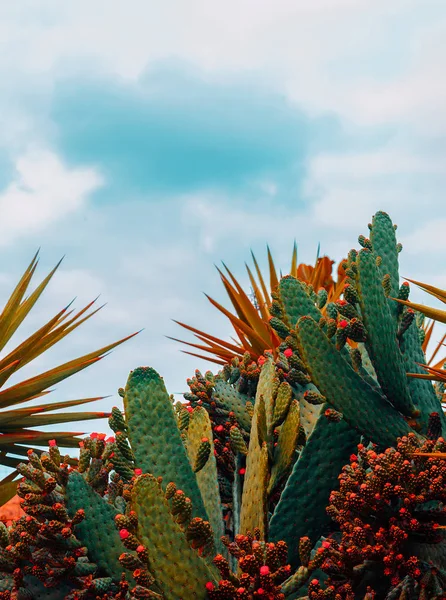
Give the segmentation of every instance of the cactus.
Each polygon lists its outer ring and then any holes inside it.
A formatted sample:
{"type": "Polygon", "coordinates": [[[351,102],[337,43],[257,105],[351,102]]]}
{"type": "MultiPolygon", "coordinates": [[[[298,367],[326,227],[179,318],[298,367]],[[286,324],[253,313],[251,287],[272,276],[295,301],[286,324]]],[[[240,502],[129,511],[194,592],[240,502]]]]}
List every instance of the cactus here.
{"type": "Polygon", "coordinates": [[[48,586],[54,588],[55,599],[94,598],[162,598],[166,600],[182,598],[206,598],[206,584],[217,582],[217,571],[211,562],[223,531],[223,521],[218,494],[217,474],[209,418],[203,408],[193,409],[184,440],[180,430],[180,420],[158,374],[151,368],[140,368],[130,374],[124,394],[126,417],[115,407],[108,422],[116,430],[114,438],[95,433],[81,443],[81,453],[78,468],[69,467],[53,441],[50,451],[39,456],[30,450],[28,463],[17,466],[24,479],[18,487],[26,516],[15,522],[12,527],[1,531],[0,568],[4,572],[3,583],[10,592],[40,597],[48,586]],[[206,443],[210,450],[199,470],[192,468],[202,445],[203,433],[207,433],[206,443]],[[207,518],[207,509],[216,530],[215,535],[207,518]],[[142,422],[139,417],[151,415],[150,423],[142,422]]]}
{"type": "Polygon", "coordinates": [[[78,466],[70,468],[53,443],[48,454],[29,453],[28,463],[18,467],[24,479],[18,486],[26,516],[0,532],[0,567],[5,597],[41,598],[49,581],[56,598],[176,599],[180,598],[248,600],[252,598],[354,600],[378,598],[441,598],[446,588],[444,527],[445,421],[438,395],[428,377],[408,377],[415,362],[424,364],[420,318],[392,298],[408,301],[408,285],[398,286],[398,248],[392,223],[385,212],[373,218],[370,239],[360,236],[361,251],[352,250],[340,268],[343,288],[320,289],[291,275],[279,279],[271,269],[272,298],[267,311],[247,306],[242,291],[230,272],[225,287],[238,297],[251,324],[266,320],[274,336],[261,338],[269,329],[259,327],[250,347],[227,352],[219,373],[194,371],[184,403],[173,403],[160,376],[151,367],[134,370],[121,394],[126,415],[113,407],[109,422],[115,437],[94,434],[82,442],[78,466]]]}

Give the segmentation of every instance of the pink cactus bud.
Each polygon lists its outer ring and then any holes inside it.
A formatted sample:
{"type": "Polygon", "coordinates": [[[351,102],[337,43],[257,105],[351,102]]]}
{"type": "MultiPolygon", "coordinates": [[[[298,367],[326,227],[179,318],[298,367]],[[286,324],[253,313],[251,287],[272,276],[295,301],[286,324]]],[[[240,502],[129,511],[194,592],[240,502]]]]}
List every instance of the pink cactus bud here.
{"type": "Polygon", "coordinates": [[[129,531],[126,529],[121,529],[119,532],[120,538],[123,540],[127,539],[130,535],[129,531]]]}
{"type": "Polygon", "coordinates": [[[58,444],[57,443],[55,439],[51,439],[50,441],[49,439],[48,445],[49,443],[49,447],[54,447],[58,444]]]}

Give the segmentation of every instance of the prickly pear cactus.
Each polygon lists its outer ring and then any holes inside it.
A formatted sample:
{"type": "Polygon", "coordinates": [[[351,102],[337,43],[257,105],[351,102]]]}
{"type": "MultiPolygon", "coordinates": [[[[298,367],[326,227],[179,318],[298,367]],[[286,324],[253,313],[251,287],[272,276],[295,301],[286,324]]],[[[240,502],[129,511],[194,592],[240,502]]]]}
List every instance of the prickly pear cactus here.
{"type": "Polygon", "coordinates": [[[327,305],[327,295],[289,275],[275,282],[269,322],[281,344],[253,360],[249,352],[225,365],[218,374],[195,372],[183,403],[174,403],[159,374],[150,367],[134,369],[121,393],[126,416],[115,406],[108,421],[115,436],[93,435],[82,442],[77,466],[67,457],[62,458],[54,440],[47,453],[29,452],[28,463],[18,466],[23,478],[18,488],[26,515],[8,528],[0,524],[0,600],[81,599],[248,600],[256,598],[322,600],[445,598],[446,578],[444,529],[445,513],[445,420],[439,397],[429,380],[406,377],[425,362],[417,318],[395,298],[408,300],[409,286],[398,281],[398,245],[389,215],[376,213],[368,237],[360,236],[361,251],[351,250],[346,261],[343,295],[327,305]]]}

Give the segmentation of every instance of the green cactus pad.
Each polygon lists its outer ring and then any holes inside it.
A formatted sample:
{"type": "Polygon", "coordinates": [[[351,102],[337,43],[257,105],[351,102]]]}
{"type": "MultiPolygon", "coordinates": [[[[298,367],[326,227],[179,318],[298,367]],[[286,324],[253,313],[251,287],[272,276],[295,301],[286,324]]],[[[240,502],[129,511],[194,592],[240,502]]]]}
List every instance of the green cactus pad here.
{"type": "Polygon", "coordinates": [[[211,443],[211,453],[205,465],[196,475],[198,484],[214,535],[218,548],[218,552],[222,551],[220,540],[224,533],[223,522],[217,475],[217,468],[212,439],[212,428],[208,413],[203,407],[197,407],[191,412],[189,426],[187,432],[187,449],[191,466],[195,464],[197,454],[201,439],[206,437],[211,443]]]}
{"type": "Polygon", "coordinates": [[[112,577],[115,582],[119,583],[123,572],[132,579],[130,574],[119,562],[119,556],[127,550],[122,543],[114,519],[118,512],[92,489],[81,474],[74,472],[70,475],[66,489],[66,505],[68,513],[71,517],[80,509],[84,509],[87,518],[76,526],[75,531],[77,537],[89,550],[89,557],[97,564],[99,571],[112,577]]]}
{"type": "Polygon", "coordinates": [[[253,531],[256,526],[260,529],[263,538],[267,532],[267,487],[269,474],[268,467],[268,446],[264,438],[268,436],[268,432],[258,430],[263,429],[262,424],[268,425],[268,416],[262,415],[264,409],[265,414],[269,414],[270,423],[272,423],[273,406],[272,402],[273,382],[275,372],[273,360],[269,358],[263,365],[257,389],[248,453],[246,461],[246,471],[242,499],[240,519],[240,531],[243,535],[248,531],[253,531]],[[269,401],[269,409],[265,409],[265,395],[269,401]]]}
{"type": "Polygon", "coordinates": [[[129,440],[135,456],[135,464],[146,473],[150,473],[157,477],[161,476],[163,480],[163,488],[173,481],[192,501],[195,515],[208,521],[208,517],[198,485],[196,476],[189,462],[177,423],[174,408],[162,378],[154,369],[142,367],[130,372],[125,390],[124,403],[126,420],[129,430],[129,440]]]}
{"type": "Polygon", "coordinates": [[[318,392],[317,388],[311,383],[304,386],[297,385],[293,387],[295,394],[295,398],[299,401],[300,409],[300,423],[304,428],[306,436],[309,437],[317,422],[321,411],[322,405],[313,405],[304,399],[304,395],[305,391],[309,391],[318,392]]]}
{"type": "Polygon", "coordinates": [[[191,599],[204,600],[207,596],[206,584],[209,580],[215,583],[217,576],[213,569],[198,555],[197,551],[190,547],[180,526],[173,521],[168,503],[158,482],[152,475],[142,475],[136,480],[132,493],[132,508],[136,511],[138,518],[138,538],[148,551],[150,565],[157,577],[157,584],[164,595],[165,600],[191,599]]]}
{"type": "Polygon", "coordinates": [[[215,382],[215,386],[212,395],[213,400],[215,400],[220,407],[223,408],[229,412],[234,411],[237,421],[244,430],[249,433],[251,426],[251,420],[246,408],[246,403],[249,399],[249,397],[240,393],[231,385],[218,377],[215,382]]]}
{"type": "Polygon", "coordinates": [[[296,568],[299,564],[299,539],[308,535],[314,544],[327,528],[331,520],[326,513],[330,492],[338,487],[338,476],[359,442],[359,434],[344,421],[336,422],[329,421],[322,413],[315,427],[293,468],[270,522],[269,539],[273,541],[283,540],[287,542],[289,551],[288,558],[292,567],[296,568]]]}
{"type": "Polygon", "coordinates": [[[262,367],[261,373],[257,389],[256,398],[262,396],[264,402],[266,418],[267,432],[268,435],[272,435],[274,423],[274,392],[278,383],[277,381],[275,367],[273,360],[269,357],[262,367]]]}
{"type": "MultiPolygon", "coordinates": [[[[396,236],[394,227],[390,217],[387,213],[380,211],[373,216],[370,237],[374,254],[381,257],[381,262],[379,270],[382,275],[390,275],[390,296],[397,297],[399,288],[399,263],[396,236]]],[[[394,319],[395,330],[398,311],[398,307],[395,302],[389,301],[390,310],[394,319]]]]}
{"type": "Polygon", "coordinates": [[[367,438],[386,447],[395,443],[396,438],[407,434],[411,430],[403,417],[393,408],[387,400],[365,382],[344,359],[312,319],[304,317],[298,321],[297,330],[302,355],[309,369],[313,381],[319,390],[333,407],[344,415],[345,420],[367,438]]]}
{"type": "Polygon", "coordinates": [[[287,416],[281,427],[277,443],[274,454],[274,460],[271,472],[271,476],[268,487],[268,494],[271,494],[274,489],[289,472],[291,469],[296,452],[297,442],[299,436],[300,414],[299,404],[297,400],[293,400],[289,408],[287,416]]]}
{"type": "Polygon", "coordinates": [[[240,514],[240,533],[246,534],[249,531],[253,532],[255,528],[259,528],[261,538],[266,538],[268,528],[267,511],[267,488],[269,475],[268,466],[268,450],[265,442],[253,455],[248,454],[245,482],[243,490],[241,511],[240,514]]]}
{"type": "Polygon", "coordinates": [[[318,322],[322,314],[308,294],[303,283],[289,275],[284,277],[280,281],[279,288],[280,294],[286,313],[287,318],[290,326],[294,328],[299,318],[303,316],[309,316],[318,322]]]}
{"type": "Polygon", "coordinates": [[[358,273],[357,282],[360,299],[361,314],[368,333],[366,347],[373,364],[379,382],[384,393],[392,404],[402,413],[407,416],[413,416],[415,409],[407,383],[403,359],[398,345],[393,318],[390,311],[388,302],[381,284],[375,255],[368,250],[361,250],[358,256],[358,273]]]}

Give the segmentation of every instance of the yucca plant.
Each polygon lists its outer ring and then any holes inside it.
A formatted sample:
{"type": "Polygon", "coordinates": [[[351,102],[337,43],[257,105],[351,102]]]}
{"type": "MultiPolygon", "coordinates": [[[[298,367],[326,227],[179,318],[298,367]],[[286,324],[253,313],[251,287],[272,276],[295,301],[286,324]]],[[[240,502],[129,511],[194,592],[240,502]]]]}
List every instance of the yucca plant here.
{"type": "MultiPolygon", "coordinates": [[[[226,364],[236,357],[240,358],[248,352],[253,360],[257,360],[269,348],[274,355],[281,340],[269,322],[273,316],[270,310],[282,273],[278,274],[269,247],[267,247],[269,274],[269,289],[253,252],[251,251],[255,272],[246,265],[252,291],[251,298],[245,291],[230,270],[223,264],[226,274],[217,268],[226,291],[236,313],[232,313],[214,299],[206,295],[211,304],[229,319],[236,333],[238,339],[233,339],[231,343],[178,321],[174,321],[184,328],[192,332],[201,343],[192,343],[174,338],[169,338],[209,354],[211,356],[189,352],[185,353],[222,365],[226,364]]],[[[297,246],[295,242],[293,250],[289,274],[308,285],[316,292],[323,290],[324,298],[329,302],[335,302],[341,296],[345,275],[342,261],[337,270],[337,280],[333,279],[333,261],[326,256],[319,257],[319,250],[314,266],[297,263],[297,246]]]]}
{"type": "MultiPolygon", "coordinates": [[[[52,347],[100,310],[101,306],[92,310],[95,300],[77,312],[71,309],[69,304],[19,345],[0,359],[0,465],[15,468],[23,459],[30,447],[46,445],[51,438],[57,438],[59,445],[66,448],[77,447],[82,432],[62,431],[42,431],[41,427],[57,424],[108,417],[109,413],[99,412],[70,412],[71,408],[90,403],[102,398],[96,397],[23,406],[23,404],[44,396],[50,393],[50,387],[97,362],[108,352],[134,335],[134,334],[9,387],[5,386],[10,377],[23,367],[52,347]],[[63,411],[54,414],[54,410],[63,411]]],[[[12,293],[0,315],[0,351],[4,350],[6,346],[33,308],[55,273],[61,260],[30,294],[29,290],[38,262],[38,252],[34,257],[12,293]]],[[[15,471],[0,482],[0,505],[6,502],[16,493],[15,471]]]]}

